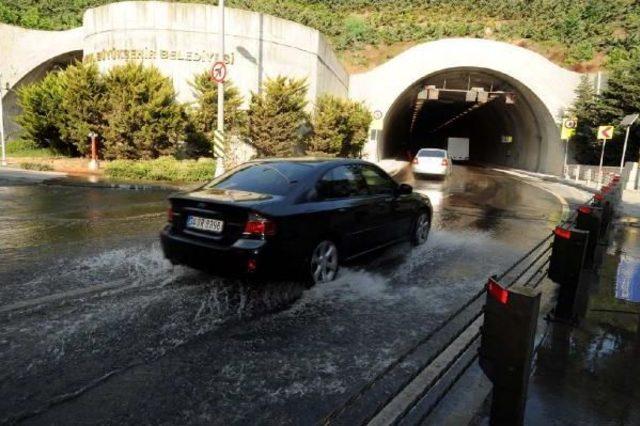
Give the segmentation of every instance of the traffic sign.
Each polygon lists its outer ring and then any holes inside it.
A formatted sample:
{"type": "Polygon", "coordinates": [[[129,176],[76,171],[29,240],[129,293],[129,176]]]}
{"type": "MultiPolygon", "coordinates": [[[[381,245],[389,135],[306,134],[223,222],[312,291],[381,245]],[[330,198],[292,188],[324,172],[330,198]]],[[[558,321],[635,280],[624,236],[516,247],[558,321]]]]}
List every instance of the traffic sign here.
{"type": "Polygon", "coordinates": [[[599,126],[598,130],[597,139],[600,140],[608,140],[612,138],[614,130],[614,126],[608,125],[604,125],[606,126],[599,126]]]}
{"type": "Polygon", "coordinates": [[[211,69],[211,78],[217,83],[222,83],[225,81],[227,74],[227,70],[226,65],[223,61],[219,61],[214,63],[211,69]]]}
{"type": "Polygon", "coordinates": [[[573,117],[568,117],[563,119],[561,133],[561,139],[568,141],[575,133],[577,125],[577,118],[573,117]]]}
{"type": "Polygon", "coordinates": [[[381,111],[379,110],[375,110],[373,113],[373,119],[375,120],[377,120],[381,119],[383,115],[381,111]]]}

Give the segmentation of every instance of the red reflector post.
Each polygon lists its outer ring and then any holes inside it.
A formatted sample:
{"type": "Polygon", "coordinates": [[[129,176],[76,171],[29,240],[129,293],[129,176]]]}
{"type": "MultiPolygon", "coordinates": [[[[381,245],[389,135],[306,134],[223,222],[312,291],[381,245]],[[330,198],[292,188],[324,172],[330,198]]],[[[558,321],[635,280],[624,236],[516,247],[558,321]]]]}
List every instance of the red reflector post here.
{"type": "Polygon", "coordinates": [[[501,286],[497,282],[490,278],[487,284],[487,291],[494,299],[502,304],[507,304],[509,297],[509,291],[501,286]]]}
{"type": "Polygon", "coordinates": [[[564,239],[570,239],[571,237],[571,231],[570,231],[559,226],[555,228],[554,233],[557,236],[564,239]]]}
{"type": "Polygon", "coordinates": [[[588,206],[582,206],[577,210],[581,213],[586,214],[588,215],[592,213],[592,208],[588,206]]]}

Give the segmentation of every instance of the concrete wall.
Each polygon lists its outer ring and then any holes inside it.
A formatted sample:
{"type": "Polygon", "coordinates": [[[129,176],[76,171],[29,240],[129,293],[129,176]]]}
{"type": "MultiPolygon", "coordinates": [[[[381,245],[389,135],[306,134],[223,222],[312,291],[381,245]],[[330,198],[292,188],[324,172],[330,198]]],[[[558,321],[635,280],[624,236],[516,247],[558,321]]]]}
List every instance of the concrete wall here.
{"type": "Polygon", "coordinates": [[[10,139],[16,137],[19,132],[19,127],[15,124],[13,119],[19,111],[16,101],[16,93],[12,89],[17,89],[20,85],[40,79],[46,72],[60,63],[65,63],[76,58],[80,58],[83,47],[83,33],[81,28],[65,31],[40,31],[21,28],[0,23],[0,74],[2,76],[3,92],[2,102],[6,136],[10,139]],[[5,83],[9,83],[10,91],[5,92],[5,83]]]}
{"type": "MultiPolygon", "coordinates": [[[[384,119],[390,112],[394,103],[407,89],[423,80],[430,75],[453,69],[476,69],[499,74],[521,93],[535,122],[533,131],[539,134],[532,137],[541,141],[540,151],[542,156],[539,167],[539,171],[560,172],[562,160],[562,147],[559,140],[559,131],[557,125],[564,110],[573,103],[580,75],[564,69],[554,64],[535,52],[506,43],[480,39],[446,39],[416,46],[406,51],[384,64],[368,72],[351,76],[349,94],[351,98],[363,101],[374,111],[378,111],[383,117],[377,124],[383,128],[384,119]]],[[[370,159],[377,160],[379,151],[376,140],[367,143],[366,152],[370,159]]],[[[524,145],[523,150],[530,149],[524,145]]],[[[528,155],[524,151],[522,156],[528,155]]]]}
{"type": "MultiPolygon", "coordinates": [[[[87,10],[84,16],[84,55],[96,59],[103,70],[132,59],[155,65],[164,73],[172,77],[181,100],[192,100],[192,93],[189,84],[195,74],[209,69],[213,61],[219,60],[219,29],[218,8],[210,5],[161,2],[119,2],[87,10]]],[[[313,102],[318,95],[326,92],[346,97],[348,89],[348,75],[320,33],[308,27],[271,16],[237,9],[227,8],[225,12],[225,58],[228,68],[228,77],[248,99],[251,91],[257,92],[266,78],[284,75],[307,79],[309,86],[309,100],[313,102]]]]}

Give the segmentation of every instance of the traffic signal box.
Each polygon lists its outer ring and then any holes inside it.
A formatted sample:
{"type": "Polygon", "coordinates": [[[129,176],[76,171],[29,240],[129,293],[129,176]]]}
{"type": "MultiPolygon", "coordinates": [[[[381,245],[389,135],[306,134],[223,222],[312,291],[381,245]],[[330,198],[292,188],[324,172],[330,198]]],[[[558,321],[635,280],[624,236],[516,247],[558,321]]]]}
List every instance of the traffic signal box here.
{"type": "Polygon", "coordinates": [[[589,237],[589,231],[578,229],[573,227],[565,228],[558,226],[554,231],[554,238],[548,273],[549,278],[559,285],[557,302],[554,314],[556,318],[571,321],[577,320],[585,307],[584,304],[588,295],[585,281],[581,280],[589,237]]]}
{"type": "Polygon", "coordinates": [[[528,384],[531,368],[540,301],[540,294],[529,288],[524,287],[505,289],[493,278],[488,281],[483,324],[481,330],[481,345],[479,351],[479,363],[484,372],[494,385],[491,409],[491,425],[519,425],[523,423],[528,384]]]}
{"type": "Polygon", "coordinates": [[[578,213],[576,220],[576,228],[584,231],[588,231],[588,239],[586,249],[584,264],[584,268],[588,269],[592,269],[594,265],[595,250],[598,242],[601,228],[602,217],[603,211],[602,207],[597,207],[589,205],[584,205],[579,207],[577,211],[578,213]]]}

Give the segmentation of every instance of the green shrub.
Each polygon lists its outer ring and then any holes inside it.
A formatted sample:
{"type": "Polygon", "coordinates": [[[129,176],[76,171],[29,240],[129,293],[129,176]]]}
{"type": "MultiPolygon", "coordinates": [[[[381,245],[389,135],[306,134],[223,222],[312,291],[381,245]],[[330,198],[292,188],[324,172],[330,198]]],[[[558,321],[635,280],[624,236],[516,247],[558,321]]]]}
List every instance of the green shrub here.
{"type": "Polygon", "coordinates": [[[162,157],[152,160],[116,160],[106,163],[105,170],[106,175],[113,179],[132,180],[166,181],[185,182],[200,182],[209,180],[213,178],[215,169],[215,160],[202,158],[197,160],[178,160],[172,157],[162,157]]]}
{"type": "Polygon", "coordinates": [[[65,117],[63,111],[60,107],[65,94],[64,80],[61,72],[50,72],[41,80],[32,84],[22,86],[18,92],[18,103],[21,108],[21,114],[16,118],[22,129],[22,138],[30,143],[33,147],[48,148],[55,152],[68,154],[72,154],[74,150],[73,146],[63,136],[62,129],[64,125],[65,117]]]}
{"type": "Polygon", "coordinates": [[[179,142],[184,136],[186,117],[183,107],[176,100],[176,94],[170,79],[162,75],[157,68],[144,66],[139,63],[130,62],[124,65],[111,68],[104,78],[106,90],[104,125],[102,136],[102,154],[105,159],[151,159],[160,156],[173,155],[176,151],[179,142]]]}
{"type": "Polygon", "coordinates": [[[260,93],[252,93],[247,118],[247,124],[244,134],[257,149],[260,155],[270,157],[289,157],[304,152],[307,134],[304,129],[308,127],[309,117],[305,110],[307,103],[307,81],[280,76],[275,78],[266,80],[260,93]]]}
{"type": "Polygon", "coordinates": [[[42,163],[24,162],[20,164],[20,168],[29,170],[42,171],[53,171],[53,167],[51,165],[42,163]]]}
{"type": "MultiPolygon", "coordinates": [[[[211,155],[212,151],[213,133],[217,126],[217,99],[218,95],[217,84],[212,80],[208,71],[204,71],[203,73],[196,75],[191,85],[196,100],[190,106],[188,111],[190,128],[187,129],[187,147],[186,152],[188,156],[211,155]]],[[[243,99],[241,94],[231,81],[226,81],[224,87],[224,121],[225,133],[229,136],[239,134],[246,124],[246,112],[241,109],[243,99]]]]}
{"type": "Polygon", "coordinates": [[[328,95],[323,95],[317,100],[313,121],[314,133],[310,140],[307,150],[308,155],[352,157],[359,156],[366,141],[369,126],[372,120],[372,113],[361,103],[328,95]]]}

